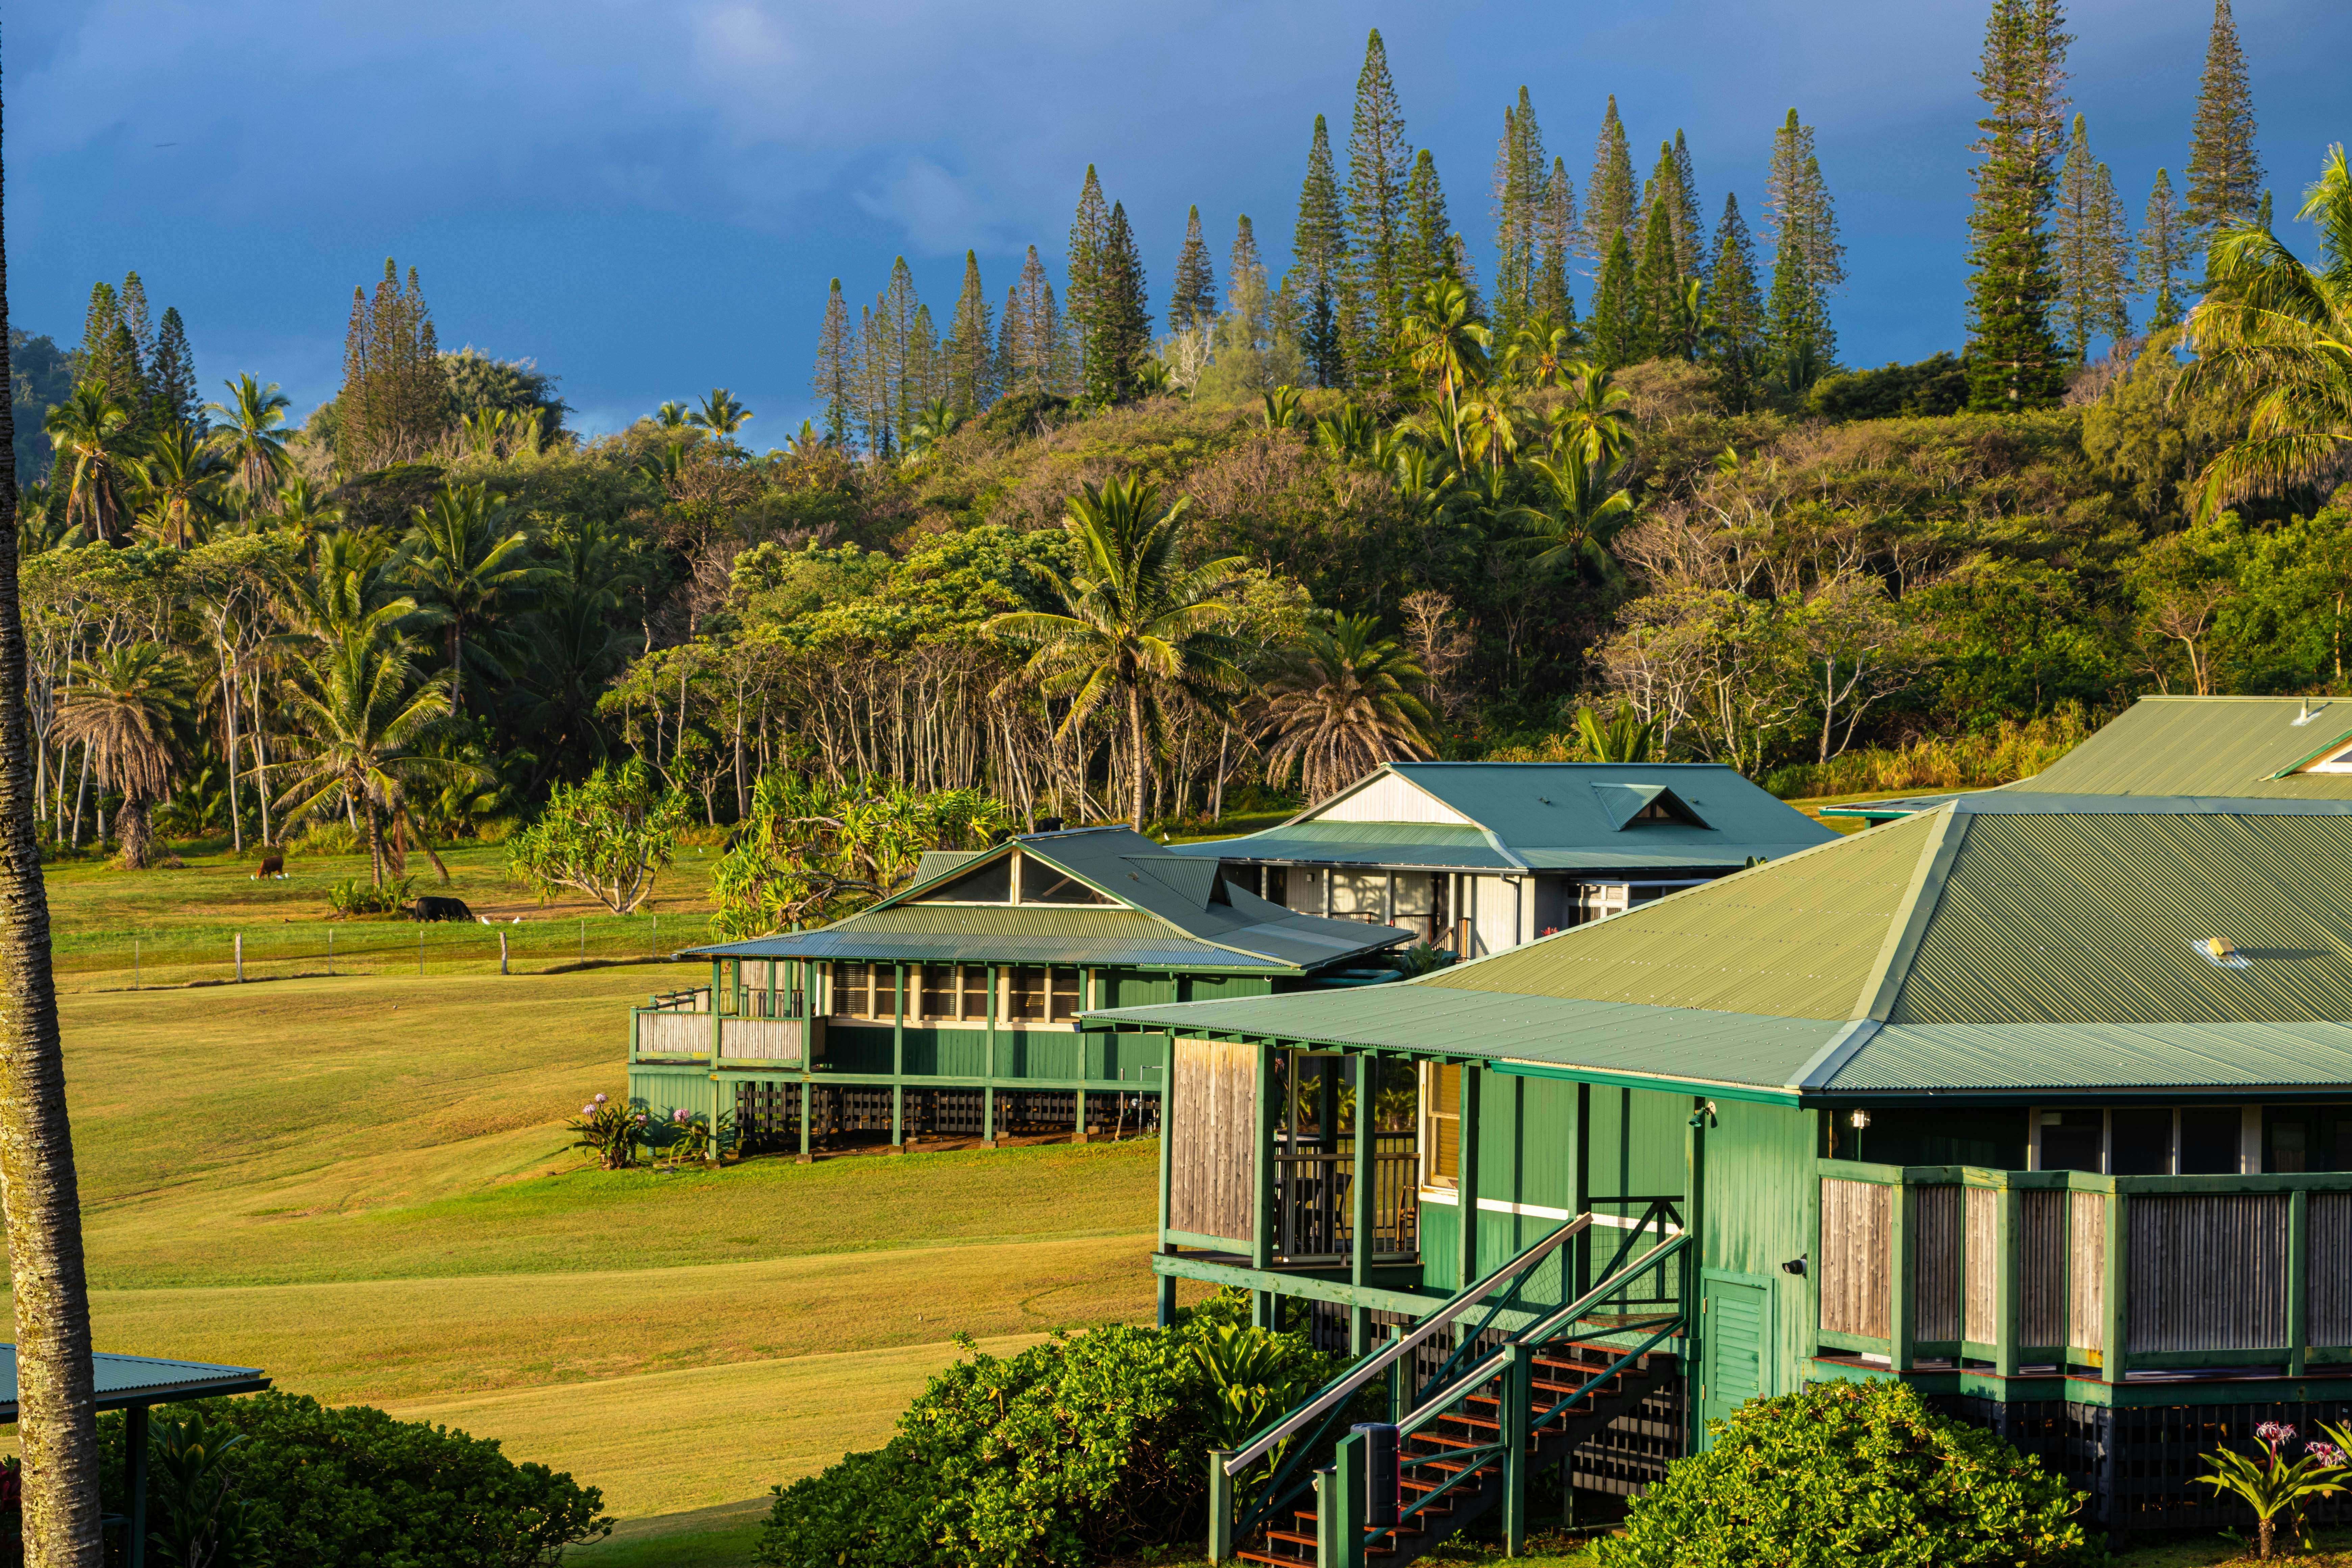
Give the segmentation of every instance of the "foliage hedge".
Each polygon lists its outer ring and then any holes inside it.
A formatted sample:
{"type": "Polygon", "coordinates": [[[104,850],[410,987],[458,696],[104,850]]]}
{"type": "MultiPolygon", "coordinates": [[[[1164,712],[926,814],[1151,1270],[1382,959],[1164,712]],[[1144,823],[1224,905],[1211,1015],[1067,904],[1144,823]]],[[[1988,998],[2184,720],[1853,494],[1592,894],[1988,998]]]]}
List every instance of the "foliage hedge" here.
{"type": "Polygon", "coordinates": [[[1930,1412],[1908,1384],[1877,1382],[1819,1384],[1801,1393],[1748,1403],[1726,1421],[1710,1423],[1711,1448],[1670,1465],[1666,1478],[1633,1504],[1623,1534],[1599,1543],[1604,1568],[1723,1568],[1768,1563],[1780,1568],[2068,1568],[2105,1562],[2076,1515],[2085,1498],[1994,1434],[1930,1412]]]}
{"type": "MultiPolygon", "coordinates": [[[[1070,1568],[1204,1535],[1207,1451],[1229,1439],[1235,1416],[1196,1347],[1233,1326],[1234,1304],[1216,1301],[1166,1331],[1113,1325],[1055,1337],[1008,1359],[978,1352],[966,1339],[967,1359],[936,1376],[898,1421],[897,1434],[882,1450],[852,1454],[822,1473],[779,1489],[757,1549],[759,1563],[782,1568],[1070,1568]]],[[[1300,1335],[1255,1335],[1254,1372],[1288,1387],[1322,1381],[1339,1362],[1313,1352],[1300,1335]]]]}
{"type": "MultiPolygon", "coordinates": [[[[195,1402],[213,1426],[247,1438],[226,1457],[234,1493],[247,1502],[255,1536],[268,1552],[271,1568],[553,1568],[568,1546],[608,1534],[600,1490],[534,1463],[518,1463],[502,1455],[499,1443],[424,1423],[402,1422],[372,1406],[329,1408],[308,1397],[269,1391],[251,1397],[195,1402]]],[[[101,1487],[108,1512],[121,1514],[126,1493],[123,1417],[110,1414],[100,1421],[101,1487]]],[[[155,1412],[159,1421],[186,1409],[174,1405],[155,1412]]]]}

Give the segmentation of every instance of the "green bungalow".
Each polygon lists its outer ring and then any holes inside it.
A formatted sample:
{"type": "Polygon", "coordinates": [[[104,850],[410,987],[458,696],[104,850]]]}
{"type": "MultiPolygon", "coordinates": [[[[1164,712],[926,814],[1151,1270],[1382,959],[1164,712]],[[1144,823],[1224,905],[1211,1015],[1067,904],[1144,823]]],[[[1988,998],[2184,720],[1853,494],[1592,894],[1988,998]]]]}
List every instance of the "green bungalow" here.
{"type": "Polygon", "coordinates": [[[1182,858],[1121,826],[1030,834],[985,851],[929,853],[908,889],[824,928],[691,949],[711,960],[710,985],[655,996],[631,1013],[628,1095],[660,1116],[677,1110],[731,1121],[746,1141],[792,1146],[805,1159],[819,1143],[929,1136],[981,1140],[1054,1133],[1132,1135],[1156,1127],[1165,1065],[1164,1036],[1083,1034],[1075,1020],[1084,1009],[1236,998],[1398,978],[1382,955],[1413,935],[1405,930],[1296,914],[1225,882],[1214,862],[1182,858]]]}
{"type": "Polygon", "coordinates": [[[1305,1436],[1278,1480],[1213,1510],[1213,1556],[1349,1563],[1433,1542],[1495,1507],[1513,1543],[1524,1536],[1529,1473],[1557,1464],[1578,1494],[1634,1490],[1741,1403],[1822,1379],[1904,1378],[1950,1411],[1995,1428],[2085,1489],[2110,1533],[2231,1519],[2193,1479],[2203,1450],[2248,1440],[2254,1423],[2352,1415],[2352,802],[2033,796],[1990,791],[1485,959],[1375,990],[1104,1010],[1087,1026],[1173,1036],[1156,1268],[1167,1313],[1178,1279],[1247,1288],[1265,1323],[1306,1321],[1324,1345],[1360,1356],[1349,1376],[1217,1465],[1228,1486],[1286,1436],[1305,1436]],[[1398,1527],[1362,1484],[1377,1434],[1328,1441],[1351,1393],[1382,1382],[1402,1435],[1398,1527]]]}

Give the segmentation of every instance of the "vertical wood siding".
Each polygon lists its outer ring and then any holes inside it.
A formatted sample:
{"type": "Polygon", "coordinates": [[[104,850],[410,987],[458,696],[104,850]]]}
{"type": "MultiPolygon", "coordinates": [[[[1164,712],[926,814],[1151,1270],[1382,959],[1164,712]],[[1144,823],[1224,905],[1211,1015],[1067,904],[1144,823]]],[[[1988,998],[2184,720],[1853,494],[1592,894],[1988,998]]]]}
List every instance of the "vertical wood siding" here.
{"type": "Polygon", "coordinates": [[[1967,1220],[1965,1256],[1966,1281],[1965,1339],[1981,1343],[1994,1343],[1999,1332],[1998,1260],[1998,1216],[2001,1194],[1989,1188],[1968,1188],[1964,1198],[1967,1220]]]}
{"type": "Polygon", "coordinates": [[[1876,1184],[1826,1178],[1821,1182],[1821,1241],[1819,1249],[1821,1329],[1832,1332],[1882,1338],[1888,1336],[1889,1272],[1891,1266],[1893,1188],[1876,1184]]]}
{"type": "Polygon", "coordinates": [[[2284,1194],[2215,1194],[2133,1197],[2128,1205],[2127,1348],[2132,1352],[2252,1349],[2284,1346],[2287,1336],[2286,1282],[2288,1199],[2284,1194]]]}
{"type": "Polygon", "coordinates": [[[2330,1347],[2352,1346],[2352,1193],[2314,1193],[2308,1200],[2307,1278],[2309,1282],[2307,1331],[2309,1344],[2330,1347]]]}
{"type": "Polygon", "coordinates": [[[708,1053],[710,1046],[711,1026],[709,1014],[665,1013],[640,1013],[636,1016],[639,1055],[684,1056],[708,1053]]]}
{"type": "Polygon", "coordinates": [[[1917,1232],[1914,1246],[1913,1310],[1916,1338],[1924,1341],[1957,1341],[1961,1331],[1960,1228],[1962,1218],[1959,1187],[1946,1185],[1915,1187],[1917,1232]]]}
{"type": "Polygon", "coordinates": [[[1176,1230],[1245,1242],[1253,1239],[1255,1143],[1256,1052],[1253,1046],[1179,1038],[1175,1043],[1166,1112],[1170,1152],[1170,1226],[1176,1230]]]}
{"type": "Polygon", "coordinates": [[[2064,1346],[2069,1340],[2067,1293],[2070,1278],[2068,1192],[2034,1189],[2022,1194],[2021,1254],[2021,1271],[2019,1337],[2021,1346],[2064,1346]]]}
{"type": "Polygon", "coordinates": [[[2068,1344],[2104,1351],[2106,1212],[2105,1197],[2095,1192],[2068,1193],[2068,1344]]]}
{"type": "Polygon", "coordinates": [[[799,1020],[771,1020],[727,1018],[721,1020],[720,1055],[725,1058],[796,1062],[801,1060],[804,1023],[799,1020]]]}

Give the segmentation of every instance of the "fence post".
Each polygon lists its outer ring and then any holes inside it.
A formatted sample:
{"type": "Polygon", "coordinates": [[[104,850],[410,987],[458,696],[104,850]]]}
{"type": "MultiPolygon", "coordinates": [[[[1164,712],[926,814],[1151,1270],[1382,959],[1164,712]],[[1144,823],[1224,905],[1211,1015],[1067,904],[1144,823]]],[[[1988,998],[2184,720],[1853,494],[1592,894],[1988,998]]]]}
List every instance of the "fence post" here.
{"type": "MultiPolygon", "coordinates": [[[[1370,1489],[1371,1479],[1367,1432],[1357,1426],[1335,1446],[1333,1468],[1321,1473],[1325,1501],[1318,1521],[1318,1560],[1329,1568],[1362,1568],[1366,1561],[1365,1530],[1371,1518],[1370,1489]]],[[[1393,1522],[1394,1501],[1392,1494],[1387,1509],[1388,1522],[1393,1522]]]]}
{"type": "Polygon", "coordinates": [[[423,922],[419,921],[418,952],[419,973],[422,978],[425,974],[425,934],[423,922]]]}
{"type": "Polygon", "coordinates": [[[1506,1357],[1501,1377],[1498,1418],[1505,1445],[1505,1479],[1503,1531],[1506,1554],[1517,1558],[1526,1552],[1528,1474],[1529,1462],[1529,1423],[1532,1412],[1532,1352],[1527,1344],[1515,1342],[1505,1346],[1506,1357]]]}
{"type": "Polygon", "coordinates": [[[244,983],[245,978],[243,958],[243,946],[242,932],[236,932],[234,939],[235,948],[235,966],[236,981],[240,984],[244,983]]]}
{"type": "Polygon", "coordinates": [[[509,974],[509,938],[507,931],[501,930],[498,932],[500,951],[500,974],[505,975],[509,974]]]}
{"type": "Polygon", "coordinates": [[[584,962],[585,951],[585,918],[582,917],[579,923],[579,958],[584,962]]]}
{"type": "Polygon", "coordinates": [[[139,939],[134,937],[133,946],[134,968],[134,990],[142,985],[140,964],[140,949],[139,939]]]}
{"type": "Polygon", "coordinates": [[[1209,1487],[1207,1559],[1213,1563],[1231,1559],[1233,1550],[1234,1499],[1233,1480],[1224,1468],[1225,1462],[1233,1457],[1234,1450],[1213,1449],[1208,1454],[1209,1487]]]}

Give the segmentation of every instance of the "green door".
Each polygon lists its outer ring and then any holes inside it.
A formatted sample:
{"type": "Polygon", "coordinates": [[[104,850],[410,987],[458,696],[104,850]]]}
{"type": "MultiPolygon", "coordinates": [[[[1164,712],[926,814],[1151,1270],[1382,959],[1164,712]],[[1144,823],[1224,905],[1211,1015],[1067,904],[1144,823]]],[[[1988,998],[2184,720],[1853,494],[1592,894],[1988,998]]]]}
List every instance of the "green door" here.
{"type": "Polygon", "coordinates": [[[1770,1339],[1770,1297],[1768,1283],[1753,1277],[1706,1270],[1703,1277],[1703,1341],[1700,1400],[1701,1431],[1706,1422],[1727,1418],[1744,1403],[1771,1392],[1766,1360],[1770,1339]]]}

